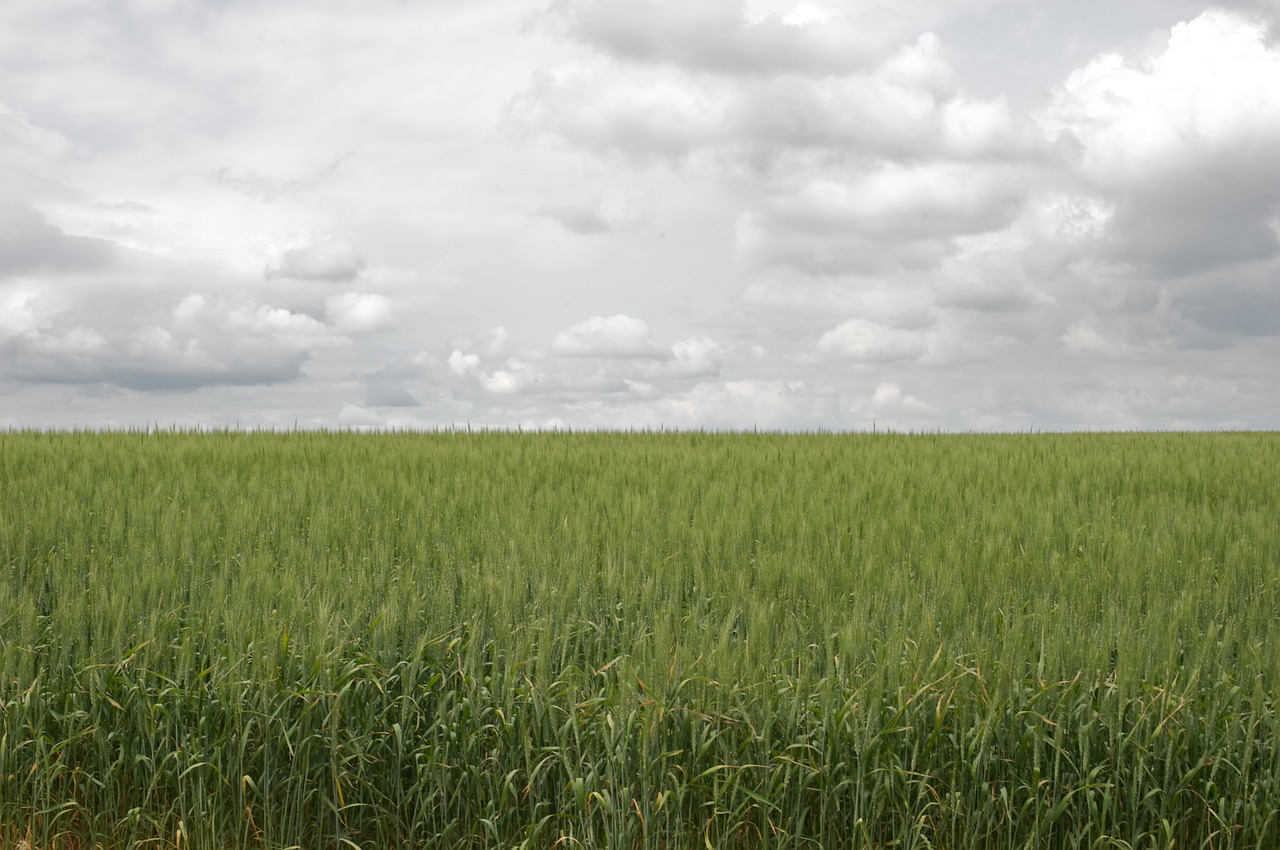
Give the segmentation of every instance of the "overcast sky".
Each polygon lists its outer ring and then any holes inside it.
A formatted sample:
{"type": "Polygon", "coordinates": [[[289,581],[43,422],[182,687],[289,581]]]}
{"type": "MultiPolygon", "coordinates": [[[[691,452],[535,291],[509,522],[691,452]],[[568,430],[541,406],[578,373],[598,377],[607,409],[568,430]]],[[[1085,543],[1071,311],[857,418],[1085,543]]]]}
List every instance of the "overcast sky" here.
{"type": "Polygon", "coordinates": [[[1280,25],[1278,0],[1211,5],[1188,0],[490,0],[43,0],[0,4],[0,427],[229,426],[687,428],[974,430],[1280,428],[1280,25]]]}

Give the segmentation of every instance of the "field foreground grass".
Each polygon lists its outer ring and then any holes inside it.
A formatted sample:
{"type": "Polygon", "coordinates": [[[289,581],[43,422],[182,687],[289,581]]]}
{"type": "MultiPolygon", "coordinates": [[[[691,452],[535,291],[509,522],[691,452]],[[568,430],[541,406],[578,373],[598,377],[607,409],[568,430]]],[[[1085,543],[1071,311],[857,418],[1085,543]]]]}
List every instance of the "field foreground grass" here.
{"type": "Polygon", "coordinates": [[[642,848],[1280,848],[1280,434],[942,435],[12,433],[0,437],[0,847],[24,841],[34,848],[537,847],[642,848]]]}

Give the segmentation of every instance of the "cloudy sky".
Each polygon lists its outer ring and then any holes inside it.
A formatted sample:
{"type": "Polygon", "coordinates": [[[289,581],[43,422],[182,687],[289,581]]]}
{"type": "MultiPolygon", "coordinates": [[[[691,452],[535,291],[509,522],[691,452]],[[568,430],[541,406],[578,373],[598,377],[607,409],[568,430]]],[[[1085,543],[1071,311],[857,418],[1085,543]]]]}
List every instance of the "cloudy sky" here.
{"type": "Polygon", "coordinates": [[[1280,2],[1173,0],[425,0],[44,0],[0,5],[0,427],[228,426],[686,428],[974,430],[1280,428],[1280,2]]]}

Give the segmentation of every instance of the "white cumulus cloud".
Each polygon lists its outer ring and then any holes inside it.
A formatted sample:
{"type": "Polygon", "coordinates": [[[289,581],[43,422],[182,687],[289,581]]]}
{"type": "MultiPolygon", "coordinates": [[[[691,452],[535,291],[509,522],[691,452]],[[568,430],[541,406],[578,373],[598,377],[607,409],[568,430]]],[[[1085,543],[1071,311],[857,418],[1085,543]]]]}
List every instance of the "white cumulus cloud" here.
{"type": "Polygon", "coordinates": [[[1280,185],[1280,59],[1280,52],[1262,21],[1224,10],[1211,10],[1173,27],[1165,49],[1147,58],[1106,53],[1070,75],[1038,117],[1046,134],[1075,146],[1078,174],[1115,207],[1107,255],[1152,270],[1181,273],[1278,255],[1280,244],[1270,224],[1280,185]]]}
{"type": "Polygon", "coordinates": [[[928,406],[913,395],[903,393],[899,384],[894,382],[884,382],[877,385],[871,399],[871,406],[877,413],[903,413],[919,415],[928,414],[932,412],[928,406]]]}
{"type": "Polygon", "coordinates": [[[531,364],[519,358],[509,358],[502,368],[493,372],[480,372],[478,381],[485,392],[497,395],[507,395],[519,393],[537,385],[541,379],[540,374],[531,364]]]}
{"type": "Polygon", "coordinates": [[[893,328],[862,318],[851,318],[823,334],[818,340],[817,347],[820,352],[839,355],[861,361],[881,363],[903,360],[914,360],[924,355],[927,349],[924,335],[918,332],[893,328]]]}
{"type": "Polygon", "coordinates": [[[1280,409],[1280,44],[1276,0],[1152,0],[1114,5],[996,0],[539,0],[495,0],[481,4],[137,0],[98,2],[0,2],[0,419],[40,427],[163,421],[376,427],[532,423],[578,427],[1007,428],[1275,426],[1280,409]]]}
{"type": "Polygon", "coordinates": [[[686,378],[714,376],[719,374],[729,352],[712,338],[704,336],[694,336],[674,343],[668,352],[658,359],[643,365],[640,370],[643,375],[650,378],[686,378]]]}
{"type": "Polygon", "coordinates": [[[612,358],[653,357],[660,354],[660,349],[652,338],[646,321],[623,314],[617,314],[609,317],[596,316],[574,325],[556,335],[552,343],[552,351],[563,356],[612,358]]]}
{"type": "Polygon", "coordinates": [[[393,302],[382,294],[355,292],[345,292],[327,298],[325,302],[325,313],[328,320],[340,331],[354,333],[368,333],[395,327],[398,321],[393,302]]]}
{"type": "Polygon", "coordinates": [[[347,282],[354,280],[366,267],[367,261],[354,244],[347,240],[335,238],[326,238],[286,249],[264,270],[266,276],[320,281],[347,282]]]}
{"type": "Polygon", "coordinates": [[[459,349],[454,349],[449,356],[447,361],[450,371],[459,376],[464,376],[477,373],[480,368],[481,362],[480,357],[475,354],[466,354],[459,349]]]}

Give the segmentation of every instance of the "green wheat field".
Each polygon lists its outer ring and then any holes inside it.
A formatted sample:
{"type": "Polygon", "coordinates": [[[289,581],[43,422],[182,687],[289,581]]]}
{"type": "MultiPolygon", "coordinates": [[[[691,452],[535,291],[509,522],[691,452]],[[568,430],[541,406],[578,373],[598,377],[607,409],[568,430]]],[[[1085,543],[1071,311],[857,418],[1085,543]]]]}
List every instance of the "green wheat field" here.
{"type": "Polygon", "coordinates": [[[13,433],[0,434],[0,848],[664,848],[1280,848],[1280,433],[1013,435],[611,433],[13,433]]]}

